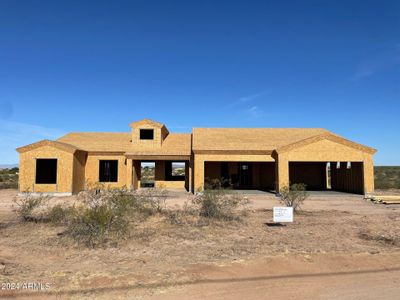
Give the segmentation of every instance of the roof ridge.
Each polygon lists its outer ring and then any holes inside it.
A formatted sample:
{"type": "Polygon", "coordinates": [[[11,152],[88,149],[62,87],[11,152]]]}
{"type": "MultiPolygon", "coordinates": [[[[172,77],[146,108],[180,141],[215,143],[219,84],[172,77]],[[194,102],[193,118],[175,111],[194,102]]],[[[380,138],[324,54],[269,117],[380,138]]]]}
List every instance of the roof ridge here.
{"type": "Polygon", "coordinates": [[[74,151],[79,150],[84,151],[81,149],[71,144],[55,140],[44,139],[37,142],[32,143],[18,148],[16,150],[20,153],[28,151],[32,149],[34,149],[41,146],[48,146],[48,145],[61,147],[64,150],[66,150],[70,152],[76,152],[74,151]]]}
{"type": "Polygon", "coordinates": [[[154,120],[147,118],[132,122],[128,125],[131,127],[133,127],[137,125],[148,124],[157,127],[161,128],[166,126],[164,124],[154,120]]]}
{"type": "Polygon", "coordinates": [[[376,149],[375,149],[347,139],[337,134],[327,131],[328,132],[324,133],[306,138],[286,145],[280,147],[274,150],[278,153],[286,152],[291,150],[297,147],[298,146],[300,147],[304,145],[304,146],[310,144],[307,142],[313,143],[314,139],[316,143],[318,141],[319,141],[325,138],[333,138],[334,142],[340,143],[346,146],[350,147],[363,151],[373,154],[376,153],[376,149]]]}
{"type": "Polygon", "coordinates": [[[317,129],[319,130],[330,131],[326,129],[321,127],[194,127],[191,129],[286,129],[284,130],[291,129],[289,130],[298,129],[317,129]]]}
{"type": "Polygon", "coordinates": [[[89,133],[102,134],[100,133],[115,134],[113,133],[120,134],[132,134],[129,132],[119,132],[103,131],[82,131],[78,132],[74,131],[76,132],[70,132],[64,135],[72,134],[76,134],[89,133]]]}

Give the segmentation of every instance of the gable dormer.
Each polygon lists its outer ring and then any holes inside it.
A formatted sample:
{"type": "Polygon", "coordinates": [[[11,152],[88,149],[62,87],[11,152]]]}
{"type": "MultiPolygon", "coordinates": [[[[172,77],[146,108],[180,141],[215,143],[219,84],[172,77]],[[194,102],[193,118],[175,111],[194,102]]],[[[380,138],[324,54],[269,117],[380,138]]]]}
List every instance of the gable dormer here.
{"type": "Polygon", "coordinates": [[[129,125],[132,131],[132,144],[141,147],[161,147],[163,141],[169,133],[165,125],[155,121],[148,119],[144,119],[139,121],[133,122],[129,125]]]}

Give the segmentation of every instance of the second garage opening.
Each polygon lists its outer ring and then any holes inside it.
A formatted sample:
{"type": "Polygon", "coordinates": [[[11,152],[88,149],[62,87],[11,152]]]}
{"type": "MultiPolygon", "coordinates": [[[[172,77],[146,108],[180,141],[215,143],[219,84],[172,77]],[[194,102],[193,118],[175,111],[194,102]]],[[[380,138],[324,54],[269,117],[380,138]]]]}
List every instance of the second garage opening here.
{"type": "Polygon", "coordinates": [[[301,183],[306,184],[307,190],[315,190],[317,191],[330,190],[359,194],[363,194],[364,190],[363,185],[363,166],[362,162],[289,162],[289,178],[290,184],[301,183]]]}

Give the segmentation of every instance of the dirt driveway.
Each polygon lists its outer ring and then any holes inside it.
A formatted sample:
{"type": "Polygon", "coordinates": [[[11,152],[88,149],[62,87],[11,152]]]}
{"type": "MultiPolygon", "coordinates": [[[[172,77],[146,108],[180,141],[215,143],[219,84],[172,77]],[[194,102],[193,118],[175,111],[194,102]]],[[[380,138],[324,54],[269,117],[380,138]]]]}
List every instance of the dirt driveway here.
{"type": "Polygon", "coordinates": [[[387,255],[370,255],[366,254],[352,255],[305,255],[268,257],[245,263],[240,263],[228,266],[195,266],[188,270],[197,279],[178,289],[161,295],[154,295],[154,299],[271,299],[399,299],[400,291],[400,253],[387,255]]]}
{"type": "MultiPolygon", "coordinates": [[[[37,299],[249,299],[397,299],[400,292],[400,206],[372,204],[357,196],[342,194],[326,194],[314,193],[303,206],[303,211],[295,217],[295,224],[279,227],[271,227],[267,225],[272,219],[271,208],[279,203],[276,197],[270,194],[248,194],[252,210],[244,222],[198,227],[169,225],[159,217],[150,218],[142,227],[138,227],[130,238],[117,246],[91,249],[68,243],[57,234],[64,229],[47,224],[19,222],[12,210],[12,199],[17,193],[13,190],[2,190],[0,194],[0,283],[26,283],[33,282],[48,283],[52,286],[46,291],[0,289],[0,298],[37,299]]],[[[169,207],[180,205],[188,198],[185,192],[171,191],[167,203],[169,207]]],[[[67,197],[53,201],[76,201],[76,197],[67,197]]]]}

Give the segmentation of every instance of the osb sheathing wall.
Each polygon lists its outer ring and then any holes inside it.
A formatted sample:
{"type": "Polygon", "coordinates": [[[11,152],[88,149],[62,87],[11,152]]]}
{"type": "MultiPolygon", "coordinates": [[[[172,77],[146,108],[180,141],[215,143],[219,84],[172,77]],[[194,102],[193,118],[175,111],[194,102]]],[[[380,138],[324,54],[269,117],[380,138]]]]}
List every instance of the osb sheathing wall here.
{"type": "Polygon", "coordinates": [[[51,193],[71,193],[73,184],[73,163],[74,157],[73,153],[67,152],[51,146],[43,146],[20,154],[19,186],[20,192],[51,193]],[[57,159],[57,184],[35,184],[36,176],[36,159],[57,159]]]}
{"type": "Polygon", "coordinates": [[[89,153],[87,157],[86,163],[85,172],[86,183],[90,185],[93,184],[99,183],[99,160],[118,160],[118,182],[108,182],[100,183],[109,188],[118,187],[122,187],[127,185],[127,171],[126,160],[124,155],[105,155],[91,154],[89,153]]]}

